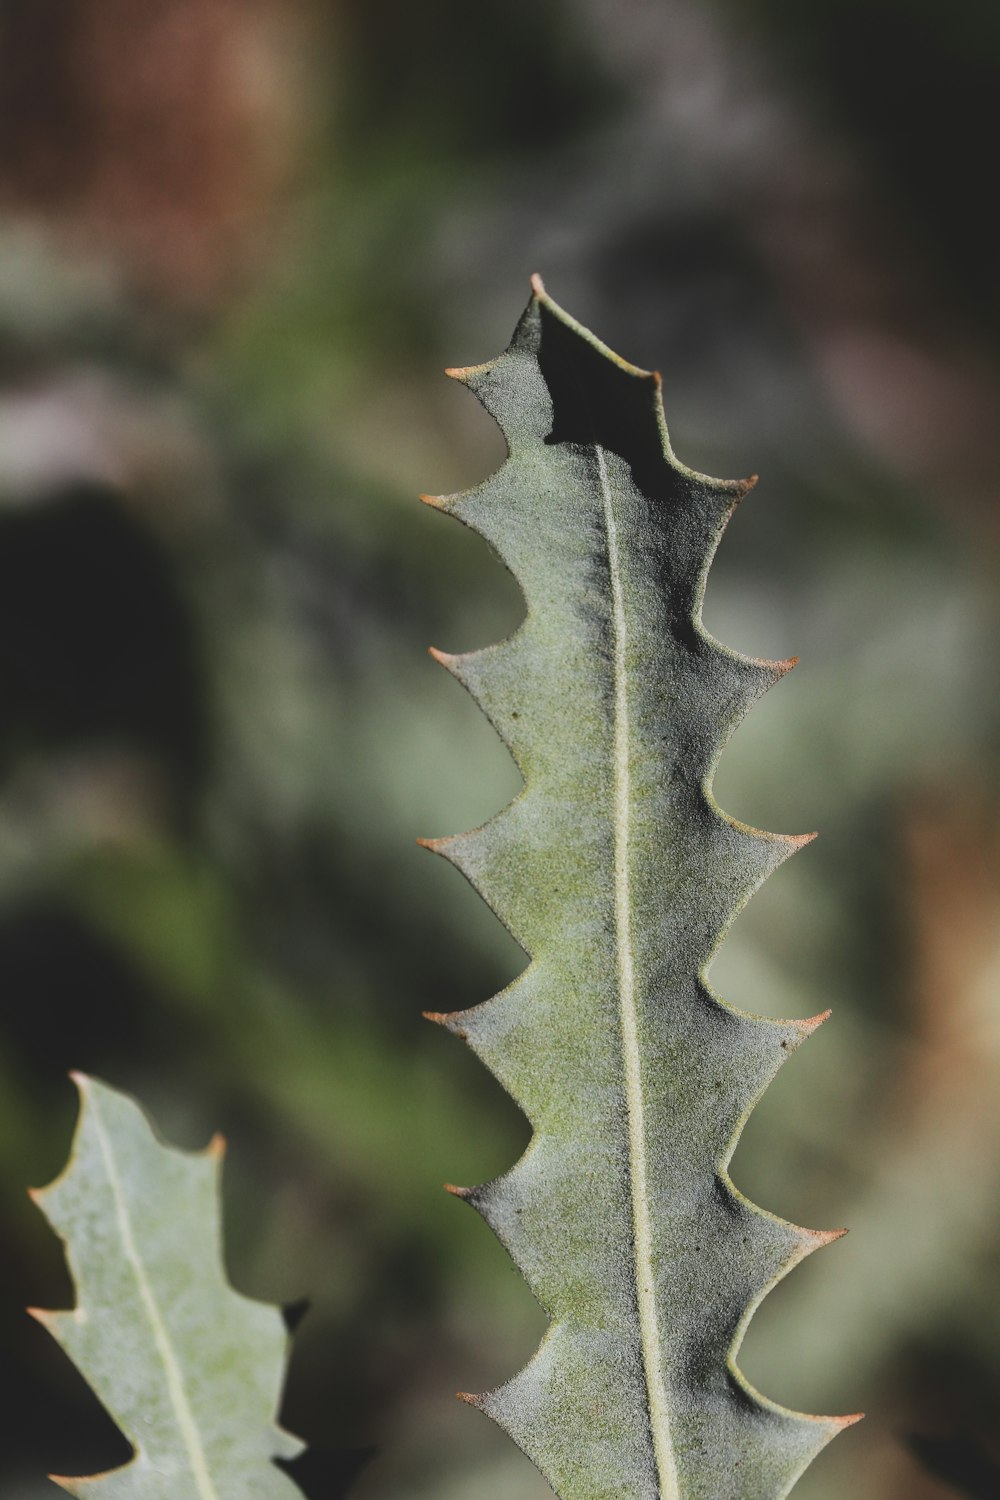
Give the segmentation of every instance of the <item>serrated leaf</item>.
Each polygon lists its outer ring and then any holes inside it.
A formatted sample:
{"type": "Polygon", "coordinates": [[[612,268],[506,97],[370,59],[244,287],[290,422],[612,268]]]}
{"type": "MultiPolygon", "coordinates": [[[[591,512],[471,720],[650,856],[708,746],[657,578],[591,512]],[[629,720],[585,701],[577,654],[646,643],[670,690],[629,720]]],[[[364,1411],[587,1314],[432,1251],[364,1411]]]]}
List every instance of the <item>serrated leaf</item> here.
{"type": "Polygon", "coordinates": [[[271,1461],[297,1457],[303,1445],[275,1422],[284,1374],[287,1336],[280,1309],[247,1299],[229,1287],[223,1266],[218,1188],[223,1146],[219,1138],[202,1154],[185,1153],[159,1144],[138,1106],[126,1096],[94,1080],[74,1074],[82,1101],[69,1166],[51,1186],[32,1195],[64,1242],[78,1301],[73,1312],[33,1312],[67,1352],[136,1450],[128,1465],[95,1478],[54,1478],[66,1491],[93,1500],[302,1500],[301,1492],[271,1461]]]}
{"type": "Polygon", "coordinates": [[[701,625],[701,604],[708,566],[731,511],[753,482],[716,482],[677,463],[667,438],[658,377],[622,361],[552,302],[536,278],[532,298],[506,354],[484,366],[449,372],[469,386],[500,425],[509,447],[505,465],[477,489],[455,497],[423,497],[485,536],[520,583],[528,612],[513,638],[468,656],[438,656],[479,702],[512,752],[525,781],[520,796],[482,829],[428,843],[465,873],[529,955],[529,966],[510,987],[482,1006],[438,1018],[468,1041],[527,1114],[534,1136],[522,1160],[500,1180],[463,1192],[504,1241],[553,1323],[529,1366],[500,1389],[472,1400],[505,1427],[565,1500],[778,1500],[847,1418],[812,1418],[778,1407],[753,1391],[734,1363],[746,1323],[765,1292],[801,1258],[834,1236],[797,1228],[751,1205],[726,1171],[745,1118],[782,1062],[820,1022],[774,1021],[740,1013],[713,995],[704,974],[733,916],[769,873],[806,840],[756,831],[721,813],[710,783],[723,746],[742,715],[791,664],[747,659],[717,644],[701,625]]]}

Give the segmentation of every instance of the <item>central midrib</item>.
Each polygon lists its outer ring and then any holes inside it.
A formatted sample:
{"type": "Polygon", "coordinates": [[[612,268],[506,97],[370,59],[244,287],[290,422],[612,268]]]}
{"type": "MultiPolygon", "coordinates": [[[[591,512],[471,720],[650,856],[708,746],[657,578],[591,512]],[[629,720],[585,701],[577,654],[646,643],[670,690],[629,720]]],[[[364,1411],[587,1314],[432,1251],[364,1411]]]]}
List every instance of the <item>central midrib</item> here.
{"type": "Polygon", "coordinates": [[[186,1449],[199,1500],[218,1500],[218,1492],[211,1478],[200,1436],[183,1385],[183,1378],[165,1325],[136,1245],[125,1195],[115,1162],[111,1144],[103,1127],[96,1101],[91,1099],[91,1111],[100,1150],[113,1198],[124,1251],[137,1284],[138,1291],[149,1321],[154,1342],[162,1362],[167,1386],[183,1444],[186,1449]]]}
{"type": "Polygon", "coordinates": [[[634,1236],[636,1299],[653,1449],[661,1500],[680,1500],[680,1489],[670,1431],[668,1403],[663,1371],[652,1264],[652,1237],[647,1190],[644,1108],[632,940],[630,873],[630,732],[627,665],[628,631],[621,581],[617,526],[603,447],[594,445],[603,502],[612,600],[614,705],[613,782],[614,870],[616,953],[629,1143],[630,1187],[634,1236]]]}

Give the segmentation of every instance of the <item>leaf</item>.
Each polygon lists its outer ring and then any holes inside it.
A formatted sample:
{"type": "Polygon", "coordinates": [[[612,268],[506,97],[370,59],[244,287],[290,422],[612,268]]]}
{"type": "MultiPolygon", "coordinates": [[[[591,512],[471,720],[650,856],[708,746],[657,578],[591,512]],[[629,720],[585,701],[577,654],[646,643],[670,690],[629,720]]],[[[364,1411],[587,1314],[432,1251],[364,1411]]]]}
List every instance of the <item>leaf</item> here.
{"type": "Polygon", "coordinates": [[[112,1473],[83,1479],[54,1478],[66,1491],[96,1500],[301,1500],[301,1491],[272,1464],[272,1458],[295,1459],[303,1445],[275,1424],[283,1377],[287,1336],[280,1310],[241,1296],[227,1284],[222,1257],[218,1186],[224,1143],[217,1137],[204,1153],[192,1155],[160,1145],[135,1102],[97,1081],[74,1074],[82,1101],[69,1166],[51,1186],[32,1195],[64,1242],[78,1298],[74,1312],[32,1312],[65,1349],[135,1448],[134,1459],[112,1473]]]}
{"type": "Polygon", "coordinates": [[[837,1235],[799,1229],[750,1204],[726,1171],[745,1119],[782,1062],[821,1021],[777,1021],[744,1014],[717,999],[704,979],[708,963],[734,916],[765,877],[807,839],[758,832],[721,813],[711,795],[712,776],[723,745],[749,706],[793,664],[751,660],[718,645],[701,625],[701,605],[707,569],[729,515],[753,483],[711,480],[682,466],[670,451],[657,376],[622,361],[558,307],[535,277],[533,296],[506,353],[486,365],[447,372],[468,386],[502,427],[509,458],[483,486],[454,497],[422,497],[484,535],[522,586],[526,619],[511,639],[466,656],[432,652],[469,689],[507,744],[525,780],[519,797],[481,829],[425,843],[463,871],[531,958],[520,978],[485,1005],[435,1018],[466,1039],[526,1113],[534,1132],[527,1152],[505,1177],[460,1193],[476,1207],[508,1248],[553,1323],[528,1367],[495,1392],[470,1399],[507,1430],[565,1500],[770,1500],[785,1495],[820,1448],[853,1418],[812,1418],[783,1409],[754,1392],[734,1363],[747,1321],[766,1292],[799,1260],[837,1235]]]}

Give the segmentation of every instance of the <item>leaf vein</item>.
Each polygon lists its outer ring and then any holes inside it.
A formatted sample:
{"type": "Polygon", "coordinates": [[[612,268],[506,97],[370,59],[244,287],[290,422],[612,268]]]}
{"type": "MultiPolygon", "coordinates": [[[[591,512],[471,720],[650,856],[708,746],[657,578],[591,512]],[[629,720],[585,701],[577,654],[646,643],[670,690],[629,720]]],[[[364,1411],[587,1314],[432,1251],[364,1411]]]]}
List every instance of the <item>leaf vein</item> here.
{"type": "Polygon", "coordinates": [[[634,1240],[637,1307],[652,1440],[661,1500],[680,1500],[679,1482],[671,1437],[668,1401],[664,1378],[652,1264],[652,1233],[648,1198],[642,1070],[638,1032],[636,980],[632,944],[630,869],[630,729],[628,687],[628,629],[621,578],[617,525],[603,447],[594,445],[603,502],[612,600],[614,704],[614,878],[616,944],[626,1106],[628,1119],[630,1180],[634,1240]]]}
{"type": "Polygon", "coordinates": [[[151,1287],[135,1240],[125,1195],[110,1142],[101,1120],[96,1098],[91,1096],[91,1114],[104,1166],[115,1204],[115,1211],[126,1259],[134,1275],[141,1300],[147,1314],[155,1346],[162,1362],[168,1391],[184,1446],[187,1452],[199,1500],[220,1500],[210,1475],[202,1443],[184,1387],[182,1374],[168,1332],[151,1287]]]}

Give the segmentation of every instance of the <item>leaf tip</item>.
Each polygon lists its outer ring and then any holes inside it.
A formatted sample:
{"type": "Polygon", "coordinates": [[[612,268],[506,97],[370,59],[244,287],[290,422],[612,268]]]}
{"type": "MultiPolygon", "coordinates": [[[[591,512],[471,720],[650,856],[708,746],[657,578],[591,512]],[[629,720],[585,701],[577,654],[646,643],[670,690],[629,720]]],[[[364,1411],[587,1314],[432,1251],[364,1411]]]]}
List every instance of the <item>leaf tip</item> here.
{"type": "Polygon", "coordinates": [[[456,1394],[457,1399],[478,1409],[482,1409],[483,1403],[483,1397],[474,1394],[462,1391],[458,1391],[456,1394]]]}
{"type": "Polygon", "coordinates": [[[428,653],[434,661],[443,666],[449,668],[456,658],[452,654],[442,651],[435,647],[431,646],[428,649],[428,653]]]}
{"type": "Polygon", "coordinates": [[[809,1018],[792,1020],[791,1023],[801,1034],[802,1041],[810,1036],[829,1019],[832,1012],[829,1008],[809,1018]]]}
{"type": "Polygon", "coordinates": [[[422,1018],[451,1031],[462,1039],[467,1039],[468,1033],[459,1023],[459,1019],[464,1013],[460,1011],[449,1012],[445,1013],[432,1011],[423,1011],[422,1018]]]}
{"type": "Polygon", "coordinates": [[[24,1309],[28,1316],[38,1323],[44,1328],[51,1331],[52,1313],[47,1310],[32,1306],[29,1306],[24,1309]]]}
{"type": "Polygon", "coordinates": [[[547,295],[543,280],[540,274],[534,272],[530,278],[530,283],[533,295],[538,300],[545,299],[547,295]]]}
{"type": "Polygon", "coordinates": [[[220,1133],[216,1131],[202,1153],[211,1160],[220,1161],[224,1158],[227,1148],[226,1138],[220,1133]]]}
{"type": "Polygon", "coordinates": [[[492,360],[480,364],[464,367],[447,367],[444,372],[447,377],[474,389],[480,378],[490,373],[496,362],[492,360]]]}
{"type": "Polygon", "coordinates": [[[449,1183],[443,1183],[444,1190],[451,1195],[464,1201],[472,1201],[476,1189],[459,1186],[449,1183]]]}
{"type": "Polygon", "coordinates": [[[436,854],[443,854],[449,843],[453,842],[453,837],[449,836],[433,838],[417,837],[416,844],[420,847],[436,854]]]}
{"type": "Polygon", "coordinates": [[[797,655],[780,659],[774,659],[759,657],[752,657],[746,659],[753,664],[773,674],[776,681],[781,679],[789,673],[798,665],[800,658],[797,655]]]}
{"type": "Polygon", "coordinates": [[[421,503],[435,509],[443,511],[447,509],[447,501],[448,497],[423,493],[419,493],[418,498],[421,503]]]}
{"type": "Polygon", "coordinates": [[[831,1230],[816,1230],[794,1225],[794,1230],[800,1238],[802,1247],[800,1258],[804,1258],[844,1237],[848,1232],[846,1228],[839,1228],[831,1230]]]}

